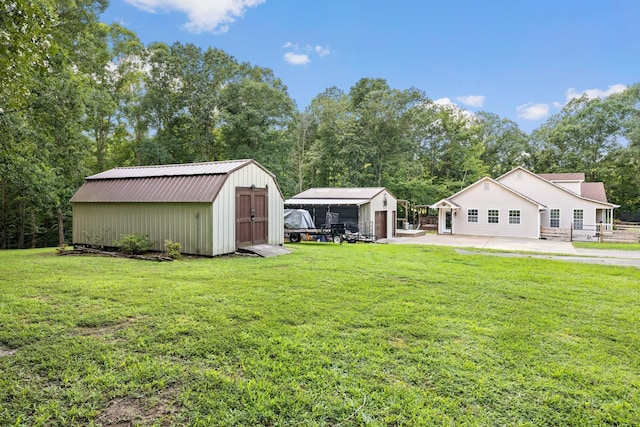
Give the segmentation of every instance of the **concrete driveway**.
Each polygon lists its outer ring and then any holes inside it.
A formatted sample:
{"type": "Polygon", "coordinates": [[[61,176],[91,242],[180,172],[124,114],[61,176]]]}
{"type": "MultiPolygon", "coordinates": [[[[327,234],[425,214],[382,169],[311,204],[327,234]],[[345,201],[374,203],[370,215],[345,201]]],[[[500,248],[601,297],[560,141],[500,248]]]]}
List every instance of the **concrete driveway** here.
{"type": "Polygon", "coordinates": [[[509,253],[484,252],[485,255],[504,256],[518,256],[538,258],[555,259],[566,261],[591,263],[609,265],[631,266],[640,268],[640,251],[636,250],[623,251],[619,250],[605,250],[576,248],[569,242],[535,239],[488,236],[448,235],[427,234],[422,236],[402,237],[395,237],[378,241],[382,243],[450,246],[461,248],[460,253],[469,253],[478,254],[477,249],[484,249],[505,251],[509,253]],[[474,248],[474,251],[464,251],[463,248],[474,248]],[[524,253],[522,252],[534,252],[537,254],[524,253]]]}

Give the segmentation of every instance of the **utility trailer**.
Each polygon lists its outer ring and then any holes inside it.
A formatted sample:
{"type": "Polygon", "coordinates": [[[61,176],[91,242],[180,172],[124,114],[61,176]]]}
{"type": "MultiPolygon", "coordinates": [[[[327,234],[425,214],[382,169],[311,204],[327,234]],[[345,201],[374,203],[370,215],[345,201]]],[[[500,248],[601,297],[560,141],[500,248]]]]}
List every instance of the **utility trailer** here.
{"type": "Polygon", "coordinates": [[[324,225],[320,228],[300,229],[289,229],[285,228],[285,238],[288,238],[290,242],[297,243],[301,241],[303,234],[317,236],[330,236],[329,241],[342,244],[345,241],[349,243],[356,243],[358,242],[371,243],[375,242],[375,237],[371,236],[363,235],[359,233],[352,233],[345,229],[345,224],[327,224],[329,225],[324,225]]]}
{"type": "Polygon", "coordinates": [[[341,243],[345,240],[351,242],[349,238],[350,234],[346,234],[345,224],[327,224],[322,226],[319,228],[297,228],[293,229],[285,228],[285,235],[289,240],[290,242],[295,243],[300,242],[303,234],[317,236],[324,236],[334,243],[341,243]]]}
{"type": "Polygon", "coordinates": [[[323,224],[319,227],[316,226],[309,212],[303,209],[285,209],[284,216],[284,235],[291,243],[296,243],[302,241],[302,235],[321,236],[323,240],[327,240],[336,243],[342,243],[344,240],[350,243],[363,242],[374,242],[376,237],[359,233],[352,233],[346,229],[346,224],[338,222],[338,218],[336,213],[327,213],[326,224],[323,224]]]}

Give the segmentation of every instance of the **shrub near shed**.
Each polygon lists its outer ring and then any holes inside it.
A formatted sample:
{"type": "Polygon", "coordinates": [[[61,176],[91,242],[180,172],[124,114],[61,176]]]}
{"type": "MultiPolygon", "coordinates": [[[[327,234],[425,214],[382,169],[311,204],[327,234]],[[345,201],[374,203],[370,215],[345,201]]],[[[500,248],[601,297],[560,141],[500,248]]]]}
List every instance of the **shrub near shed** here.
{"type": "Polygon", "coordinates": [[[150,250],[153,245],[153,242],[151,242],[148,235],[134,234],[128,234],[121,236],[120,240],[114,242],[119,251],[128,254],[141,254],[150,250]]]}

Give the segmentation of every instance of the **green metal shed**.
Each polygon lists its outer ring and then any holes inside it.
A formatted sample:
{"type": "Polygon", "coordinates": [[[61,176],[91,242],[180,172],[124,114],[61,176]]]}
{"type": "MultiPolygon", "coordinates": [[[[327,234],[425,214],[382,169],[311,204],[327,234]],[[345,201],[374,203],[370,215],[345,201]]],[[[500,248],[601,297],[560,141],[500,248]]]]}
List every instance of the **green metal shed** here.
{"type": "Polygon", "coordinates": [[[73,246],[112,246],[125,234],[147,234],[154,245],[153,250],[163,251],[165,240],[181,243],[183,254],[213,256],[236,252],[237,248],[258,244],[283,245],[283,231],[284,199],[274,175],[254,160],[235,160],[219,162],[117,168],[88,177],[71,199],[73,210],[73,246]]]}

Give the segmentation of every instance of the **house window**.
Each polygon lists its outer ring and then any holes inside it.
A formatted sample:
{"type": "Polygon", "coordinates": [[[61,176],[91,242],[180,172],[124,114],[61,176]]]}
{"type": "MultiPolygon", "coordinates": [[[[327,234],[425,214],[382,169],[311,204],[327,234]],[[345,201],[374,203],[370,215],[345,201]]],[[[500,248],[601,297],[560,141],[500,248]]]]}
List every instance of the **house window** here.
{"type": "Polygon", "coordinates": [[[573,217],[574,229],[578,230],[582,230],[584,225],[584,214],[582,209],[575,209],[573,212],[573,217]]]}
{"type": "Polygon", "coordinates": [[[520,214],[520,210],[509,210],[509,224],[520,224],[520,220],[521,216],[520,214]]]}
{"type": "Polygon", "coordinates": [[[488,209],[488,223],[492,224],[498,224],[499,222],[499,210],[495,209],[497,210],[490,209],[489,211],[488,209]]]}
{"type": "Polygon", "coordinates": [[[551,209],[550,212],[550,227],[557,228],[561,227],[560,226],[560,209],[551,209]]]}
{"type": "Polygon", "coordinates": [[[478,209],[469,209],[468,212],[468,222],[471,223],[478,223],[478,209]]]}

